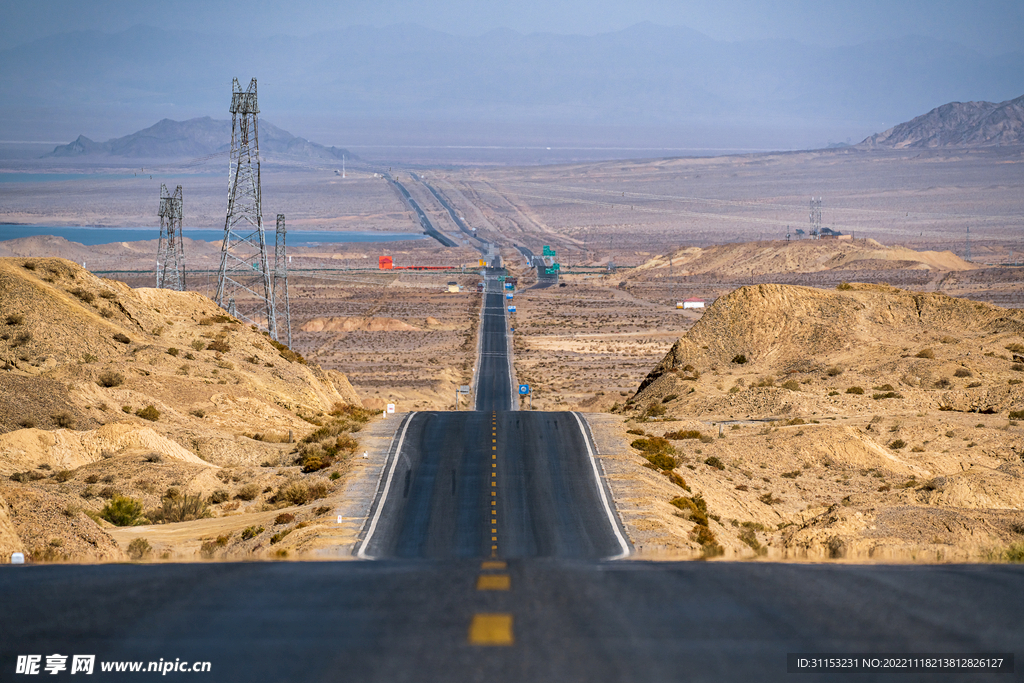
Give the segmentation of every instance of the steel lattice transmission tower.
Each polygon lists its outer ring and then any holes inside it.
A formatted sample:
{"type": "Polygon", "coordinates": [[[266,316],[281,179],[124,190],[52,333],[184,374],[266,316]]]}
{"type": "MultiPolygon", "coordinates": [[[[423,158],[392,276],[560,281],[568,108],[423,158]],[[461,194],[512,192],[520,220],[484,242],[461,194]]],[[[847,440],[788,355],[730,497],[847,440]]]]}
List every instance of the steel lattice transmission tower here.
{"type": "Polygon", "coordinates": [[[185,267],[182,238],[183,205],[182,186],[178,185],[172,196],[165,185],[161,183],[161,196],[159,209],[160,227],[156,268],[156,287],[181,291],[185,291],[185,267]]]}
{"type": "Polygon", "coordinates": [[[273,292],[268,262],[261,201],[260,166],[258,143],[258,123],[257,82],[254,77],[246,90],[242,90],[237,79],[233,80],[230,111],[232,115],[232,133],[230,157],[228,202],[215,302],[231,315],[268,331],[273,339],[277,340],[278,334],[273,292]]]}
{"type": "Polygon", "coordinates": [[[277,325],[278,341],[285,343],[290,347],[292,343],[290,312],[290,298],[288,286],[288,269],[286,247],[286,226],[284,214],[277,214],[273,286],[275,311],[279,319],[277,325]],[[286,341],[281,339],[282,335],[286,335],[286,341]]]}
{"type": "Polygon", "coordinates": [[[810,239],[819,239],[821,232],[821,212],[822,198],[812,198],[810,202],[810,239]]]}

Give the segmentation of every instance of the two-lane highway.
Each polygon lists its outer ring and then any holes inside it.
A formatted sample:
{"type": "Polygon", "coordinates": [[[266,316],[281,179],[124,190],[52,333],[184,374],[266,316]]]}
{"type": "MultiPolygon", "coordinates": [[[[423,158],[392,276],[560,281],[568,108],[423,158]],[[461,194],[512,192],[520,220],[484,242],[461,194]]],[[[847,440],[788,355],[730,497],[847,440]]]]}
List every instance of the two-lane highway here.
{"type": "MultiPolygon", "coordinates": [[[[502,295],[486,294],[475,411],[414,413],[401,423],[382,470],[379,489],[356,551],[371,562],[272,562],[0,567],[0,680],[36,680],[34,675],[17,673],[18,662],[38,656],[40,673],[51,656],[95,655],[95,670],[87,681],[157,680],[148,663],[210,662],[210,673],[169,673],[167,680],[234,682],[555,683],[706,681],[1020,681],[1020,661],[1015,674],[848,672],[787,673],[787,653],[961,654],[1024,653],[1024,632],[1020,612],[1024,566],[872,566],[751,562],[666,562],[608,561],[627,550],[580,415],[513,410],[502,295]],[[142,673],[105,672],[111,662],[140,663],[142,673]]],[[[78,680],[69,670],[38,678],[78,680]]],[[[630,501],[632,515],[656,514],[630,501]]]]}
{"type": "Polygon", "coordinates": [[[356,553],[363,558],[484,558],[563,557],[596,559],[623,556],[630,551],[604,488],[583,421],[574,413],[539,413],[511,411],[513,383],[508,343],[505,301],[498,275],[502,270],[487,270],[477,370],[476,410],[461,412],[425,412],[412,414],[400,427],[397,447],[385,467],[386,477],[356,553]]]}

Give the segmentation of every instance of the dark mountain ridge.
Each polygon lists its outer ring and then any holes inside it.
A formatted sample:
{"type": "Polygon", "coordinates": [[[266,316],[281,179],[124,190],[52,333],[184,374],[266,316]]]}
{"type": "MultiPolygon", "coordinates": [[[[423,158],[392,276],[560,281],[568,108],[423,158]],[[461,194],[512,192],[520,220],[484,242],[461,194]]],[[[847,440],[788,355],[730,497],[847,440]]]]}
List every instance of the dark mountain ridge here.
{"type": "MultiPolygon", "coordinates": [[[[232,125],[231,120],[215,120],[208,116],[181,121],[164,119],[152,126],[123,137],[97,142],[82,135],[69,144],[58,146],[47,156],[54,157],[106,156],[148,159],[171,159],[194,158],[229,151],[232,125]]],[[[306,159],[355,159],[353,155],[345,149],[324,146],[294,135],[262,119],[259,123],[260,154],[280,155],[306,159]]]]}

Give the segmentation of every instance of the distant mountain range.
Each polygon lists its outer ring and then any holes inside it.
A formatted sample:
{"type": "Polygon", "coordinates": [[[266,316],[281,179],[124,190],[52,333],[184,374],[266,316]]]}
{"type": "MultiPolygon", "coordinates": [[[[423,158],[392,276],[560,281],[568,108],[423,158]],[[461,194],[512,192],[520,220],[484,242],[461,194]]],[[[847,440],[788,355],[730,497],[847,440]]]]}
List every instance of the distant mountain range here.
{"type": "MultiPolygon", "coordinates": [[[[106,156],[148,159],[195,158],[229,151],[232,125],[231,120],[214,120],[210,116],[182,121],[164,119],[152,126],[130,135],[101,142],[96,142],[82,135],[69,144],[58,146],[47,156],[56,157],[106,156]]],[[[261,119],[258,125],[260,152],[306,159],[355,159],[347,150],[324,146],[293,135],[261,119]]]]}
{"type": "Polygon", "coordinates": [[[141,26],[115,33],[84,31],[49,37],[0,51],[0,140],[54,140],[86,131],[110,137],[167,116],[180,120],[229,110],[231,78],[258,77],[261,112],[317,137],[352,144],[424,144],[425,125],[444,130],[431,144],[553,144],[547,126],[562,126],[573,144],[635,144],[639,128],[664,131],[657,144],[700,147],[797,147],[865,136],[951,100],[999,100],[1024,92],[1024,50],[990,57],[955,43],[913,36],[831,48],[788,40],[719,41],[689,29],[644,23],[619,31],[595,35],[524,34],[500,29],[478,36],[458,36],[407,24],[379,28],[364,26],[301,37],[281,35],[260,43],[258,50],[247,49],[213,28],[207,33],[141,26]],[[494,142],[501,131],[511,131],[503,142],[494,142]]]}
{"type": "Polygon", "coordinates": [[[900,149],[915,148],[966,147],[985,147],[1011,145],[1024,145],[1024,95],[1015,99],[999,103],[985,102],[952,102],[933,109],[925,114],[865,139],[858,147],[900,149]]]}

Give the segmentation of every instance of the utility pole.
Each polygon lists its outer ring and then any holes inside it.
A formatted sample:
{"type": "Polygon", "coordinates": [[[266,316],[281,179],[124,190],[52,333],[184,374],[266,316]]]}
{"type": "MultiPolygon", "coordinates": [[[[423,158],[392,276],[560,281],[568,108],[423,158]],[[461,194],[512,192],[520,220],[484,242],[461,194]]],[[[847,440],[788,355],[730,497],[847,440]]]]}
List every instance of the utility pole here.
{"type": "Polygon", "coordinates": [[[971,260],[971,254],[970,235],[970,231],[969,226],[967,226],[966,243],[966,259],[969,263],[971,260]]]}
{"type": "Polygon", "coordinates": [[[810,205],[810,238],[815,240],[820,238],[821,222],[821,212],[822,198],[811,198],[810,205]]]}
{"type": "Polygon", "coordinates": [[[156,272],[156,287],[181,291],[185,291],[185,270],[182,237],[183,205],[182,186],[178,185],[172,196],[165,185],[161,183],[161,196],[158,214],[160,218],[160,233],[158,245],[156,272]]]}
{"type": "Polygon", "coordinates": [[[258,145],[258,121],[257,82],[254,77],[244,92],[237,79],[233,79],[230,111],[232,115],[232,135],[230,156],[228,202],[215,302],[233,316],[264,329],[274,340],[278,340],[278,333],[270,271],[269,272],[261,202],[260,163],[258,145]]]}
{"type": "Polygon", "coordinates": [[[276,229],[273,292],[274,296],[274,310],[279,319],[276,326],[279,337],[278,341],[283,341],[280,337],[286,336],[286,343],[290,348],[292,344],[292,336],[290,314],[290,298],[288,280],[288,259],[286,251],[286,226],[284,214],[278,214],[276,229]]]}

